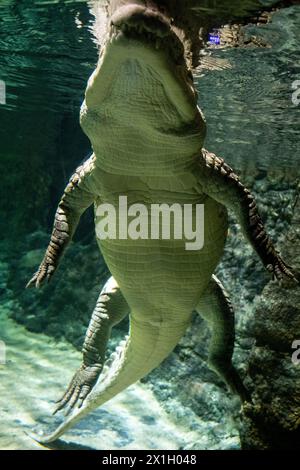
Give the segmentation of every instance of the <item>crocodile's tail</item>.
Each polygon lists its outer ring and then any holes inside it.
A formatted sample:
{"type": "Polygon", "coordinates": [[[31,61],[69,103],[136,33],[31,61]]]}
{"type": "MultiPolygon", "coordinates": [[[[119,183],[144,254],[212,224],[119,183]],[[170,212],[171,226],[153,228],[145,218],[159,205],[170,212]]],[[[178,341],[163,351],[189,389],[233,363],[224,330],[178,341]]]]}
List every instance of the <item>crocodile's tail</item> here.
{"type": "Polygon", "coordinates": [[[180,324],[173,321],[144,321],[131,317],[129,335],[125,341],[122,341],[108,360],[100,377],[95,387],[84,403],[81,408],[75,408],[71,415],[51,434],[29,434],[32,438],[41,443],[48,443],[57,439],[75,424],[91,411],[105,403],[132,384],[145,376],[155,368],[169,355],[185,332],[190,320],[180,324]]]}

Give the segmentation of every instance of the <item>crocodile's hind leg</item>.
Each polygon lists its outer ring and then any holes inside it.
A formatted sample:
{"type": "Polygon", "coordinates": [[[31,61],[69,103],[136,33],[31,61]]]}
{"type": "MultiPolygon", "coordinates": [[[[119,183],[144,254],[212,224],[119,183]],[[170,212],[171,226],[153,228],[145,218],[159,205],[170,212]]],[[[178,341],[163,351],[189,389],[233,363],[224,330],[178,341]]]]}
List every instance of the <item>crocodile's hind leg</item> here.
{"type": "Polygon", "coordinates": [[[112,328],[118,324],[129,314],[130,308],[117,283],[112,276],[106,283],[103,288],[98,299],[90,321],[83,347],[83,360],[87,363],[93,363],[98,361],[103,364],[105,358],[105,354],[108,341],[110,337],[112,328]]]}
{"type": "Polygon", "coordinates": [[[92,315],[85,339],[82,351],[83,353],[83,361],[81,366],[72,379],[70,384],[62,398],[58,402],[55,413],[69,404],[70,409],[74,407],[78,400],[80,405],[90,392],[97,380],[103,368],[108,341],[110,337],[112,328],[116,325],[129,314],[129,307],[115,279],[112,276],[106,283],[101,292],[92,315]]]}
{"type": "Polygon", "coordinates": [[[86,415],[96,408],[102,405],[149,373],[161,363],[171,352],[184,334],[191,321],[192,312],[183,316],[180,321],[173,318],[165,322],[163,313],[156,315],[151,312],[147,315],[137,315],[133,312],[130,316],[130,327],[129,336],[126,341],[122,342],[113,356],[113,361],[104,369],[97,383],[84,402],[82,407],[75,407],[72,412],[58,428],[50,434],[30,435],[37,441],[43,443],[51,442],[57,439],[86,415]]]}
{"type": "Polygon", "coordinates": [[[234,347],[235,334],[234,315],[233,307],[223,286],[217,277],[213,275],[205,292],[202,296],[195,310],[208,322],[211,332],[211,338],[209,350],[208,364],[227,384],[231,390],[239,395],[242,401],[250,400],[249,394],[245,388],[237,371],[232,363],[232,358],[234,347]]]}

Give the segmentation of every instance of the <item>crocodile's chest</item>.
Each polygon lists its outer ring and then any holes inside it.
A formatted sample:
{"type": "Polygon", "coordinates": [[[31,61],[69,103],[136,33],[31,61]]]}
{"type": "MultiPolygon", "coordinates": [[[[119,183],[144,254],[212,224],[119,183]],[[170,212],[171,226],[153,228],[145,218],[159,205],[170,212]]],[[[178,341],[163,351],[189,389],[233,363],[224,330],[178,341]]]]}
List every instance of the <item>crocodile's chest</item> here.
{"type": "Polygon", "coordinates": [[[156,72],[149,67],[141,65],[138,60],[128,59],[120,64],[116,72],[111,78],[111,84],[108,88],[104,99],[98,104],[93,101],[89,105],[89,87],[87,93],[87,98],[81,109],[81,125],[90,139],[98,161],[102,168],[118,174],[147,175],[160,175],[171,168],[175,171],[189,164],[201,150],[205,131],[205,124],[200,112],[195,105],[193,117],[185,115],[172,102],[165,87],[156,72]]]}
{"type": "Polygon", "coordinates": [[[170,306],[173,301],[183,308],[192,309],[202,290],[207,284],[222,254],[227,230],[227,216],[225,208],[205,195],[199,195],[195,189],[193,173],[188,173],[166,177],[141,177],[111,174],[101,171],[102,189],[95,206],[95,225],[97,238],[101,251],[112,274],[114,276],[132,307],[142,299],[145,305],[155,300],[155,295],[163,291],[164,295],[159,300],[160,306],[164,302],[170,306]],[[160,209],[158,217],[158,205],[160,209]]]}

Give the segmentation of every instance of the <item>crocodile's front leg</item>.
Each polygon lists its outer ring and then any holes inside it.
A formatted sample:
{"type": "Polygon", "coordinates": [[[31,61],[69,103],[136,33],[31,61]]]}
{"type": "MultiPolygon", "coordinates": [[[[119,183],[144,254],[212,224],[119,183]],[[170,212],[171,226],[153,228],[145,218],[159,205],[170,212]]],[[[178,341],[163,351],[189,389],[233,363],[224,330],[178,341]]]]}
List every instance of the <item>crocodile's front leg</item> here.
{"type": "Polygon", "coordinates": [[[298,283],[290,267],[284,262],[279,253],[275,248],[270,238],[266,232],[264,225],[258,211],[255,200],[253,196],[248,189],[246,189],[232,169],[220,158],[204,149],[202,156],[199,161],[198,183],[200,192],[206,194],[220,203],[232,210],[236,216],[246,237],[253,247],[259,256],[267,270],[273,274],[273,276],[280,280],[287,278],[292,280],[298,283]]]}
{"type": "Polygon", "coordinates": [[[43,283],[50,280],[58,265],[60,259],[67,246],[71,240],[79,221],[81,215],[93,202],[95,198],[90,188],[90,182],[92,171],[94,168],[94,158],[92,157],[79,167],[72,176],[65,190],[57,209],[50,241],[43,260],[38,270],[28,283],[26,287],[38,287],[43,283]]]}
{"type": "Polygon", "coordinates": [[[122,294],[120,288],[112,276],[104,286],[97,301],[86,335],[83,347],[83,359],[82,364],[72,379],[68,388],[61,400],[59,400],[55,413],[69,404],[69,412],[78,403],[80,408],[83,402],[90,392],[97,381],[99,376],[103,369],[107,344],[110,337],[112,328],[128,315],[130,310],[127,302],[122,294]]]}

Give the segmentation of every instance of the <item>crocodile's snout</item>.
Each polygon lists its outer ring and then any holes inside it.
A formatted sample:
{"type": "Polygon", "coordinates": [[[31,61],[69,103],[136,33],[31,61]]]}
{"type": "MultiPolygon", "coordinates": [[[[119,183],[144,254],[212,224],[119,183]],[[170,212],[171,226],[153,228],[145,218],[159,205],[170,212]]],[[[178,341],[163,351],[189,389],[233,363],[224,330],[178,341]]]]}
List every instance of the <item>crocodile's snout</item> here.
{"type": "Polygon", "coordinates": [[[113,15],[111,18],[111,25],[125,32],[132,30],[141,33],[149,33],[162,38],[169,35],[171,26],[170,24],[170,20],[160,12],[154,9],[141,6],[137,4],[130,4],[119,8],[113,15]]]}

